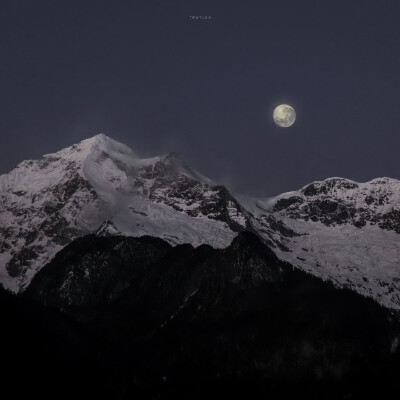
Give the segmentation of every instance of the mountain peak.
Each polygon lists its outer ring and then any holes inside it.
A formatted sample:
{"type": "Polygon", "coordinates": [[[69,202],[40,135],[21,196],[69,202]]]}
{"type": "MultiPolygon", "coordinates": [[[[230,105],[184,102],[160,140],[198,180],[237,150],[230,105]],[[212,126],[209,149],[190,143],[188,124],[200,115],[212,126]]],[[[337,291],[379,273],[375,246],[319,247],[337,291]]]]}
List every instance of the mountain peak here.
{"type": "MultiPolygon", "coordinates": [[[[73,240],[86,234],[136,236],[149,235],[163,238],[172,244],[189,243],[196,246],[206,244],[221,248],[226,247],[240,231],[249,229],[274,248],[275,254],[282,259],[325,279],[331,279],[343,286],[351,284],[360,293],[375,297],[389,307],[400,308],[398,285],[398,235],[400,231],[400,181],[388,178],[378,178],[366,183],[358,183],[348,179],[336,177],[314,182],[297,191],[286,193],[271,199],[237,199],[224,186],[217,185],[194,170],[174,152],[161,156],[143,159],[135,155],[129,147],[101,133],[53,154],[46,155],[40,159],[25,161],[8,174],[0,176],[0,283],[15,291],[23,290],[36,272],[40,269],[60,250],[73,240]]],[[[244,233],[237,241],[250,239],[244,233]]]]}
{"type": "MultiPolygon", "coordinates": [[[[131,149],[127,146],[109,137],[102,133],[101,133],[82,141],[77,145],[75,145],[75,148],[79,147],[81,149],[87,149],[91,151],[95,150],[108,152],[109,151],[118,153],[123,154],[131,155],[133,153],[131,149]]],[[[74,148],[74,146],[71,147],[74,148]]]]}
{"type": "Polygon", "coordinates": [[[120,231],[119,231],[113,223],[113,222],[107,219],[100,227],[97,231],[96,234],[98,236],[102,237],[117,236],[121,235],[120,231]]]}

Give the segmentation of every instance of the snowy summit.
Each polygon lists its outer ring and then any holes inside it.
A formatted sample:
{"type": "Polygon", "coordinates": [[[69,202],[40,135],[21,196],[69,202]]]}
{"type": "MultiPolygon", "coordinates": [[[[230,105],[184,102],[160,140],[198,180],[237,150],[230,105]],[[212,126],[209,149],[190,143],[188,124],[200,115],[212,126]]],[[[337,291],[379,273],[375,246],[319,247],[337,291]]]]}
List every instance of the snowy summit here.
{"type": "Polygon", "coordinates": [[[321,278],[333,281],[336,285],[349,287],[364,295],[372,297],[389,308],[400,309],[400,251],[398,246],[400,230],[400,182],[394,179],[380,178],[367,183],[359,183],[342,178],[331,178],[321,182],[314,182],[299,190],[268,199],[255,199],[232,195],[225,187],[217,184],[192,169],[174,153],[146,159],[140,158],[128,147],[104,135],[100,134],[53,154],[48,154],[37,160],[28,160],[21,163],[10,173],[0,176],[0,282],[7,288],[17,292],[25,289],[37,271],[50,261],[58,251],[77,238],[87,234],[136,236],[150,235],[162,238],[173,244],[190,243],[195,246],[206,244],[219,248],[227,247],[240,231],[249,230],[255,233],[274,250],[278,257],[321,278]]]}

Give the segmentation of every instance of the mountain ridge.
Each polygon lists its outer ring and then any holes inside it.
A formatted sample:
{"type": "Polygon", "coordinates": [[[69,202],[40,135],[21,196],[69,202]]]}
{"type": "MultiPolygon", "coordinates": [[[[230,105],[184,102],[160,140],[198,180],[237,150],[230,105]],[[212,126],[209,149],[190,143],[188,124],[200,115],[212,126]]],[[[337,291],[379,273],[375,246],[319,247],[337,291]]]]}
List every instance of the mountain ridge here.
{"type": "Polygon", "coordinates": [[[34,275],[64,247],[78,237],[97,232],[108,221],[114,227],[102,231],[102,235],[117,234],[128,236],[150,235],[163,238],[172,244],[189,243],[195,246],[207,244],[217,248],[226,248],[240,231],[248,230],[256,234],[282,259],[325,280],[330,280],[339,286],[346,286],[375,299],[390,308],[400,308],[400,256],[397,243],[400,226],[400,181],[390,178],[376,178],[364,184],[338,177],[313,182],[298,190],[267,199],[257,199],[236,195],[190,168],[176,153],[142,159],[128,147],[104,135],[100,134],[55,153],[45,155],[41,159],[24,161],[8,174],[0,176],[0,281],[9,289],[17,292],[25,289],[34,275]]]}
{"type": "Polygon", "coordinates": [[[351,290],[335,288],[331,282],[325,282],[278,259],[272,250],[254,234],[244,231],[239,233],[228,247],[219,250],[207,245],[195,247],[189,244],[172,246],[162,239],[151,237],[101,237],[90,235],[77,239],[65,248],[35,276],[27,290],[17,298],[30,304],[35,303],[69,318],[101,341],[97,348],[101,366],[105,366],[108,390],[128,389],[132,392],[121,398],[221,398],[222,393],[231,398],[242,398],[250,394],[256,399],[277,393],[282,398],[310,398],[313,392],[316,398],[368,398],[372,390],[380,394],[393,391],[398,383],[399,322],[391,312],[370,299],[358,295],[351,290]],[[224,391],[220,394],[214,393],[217,387],[224,391]],[[177,390],[174,397],[169,390],[177,390]],[[243,393],[236,393],[241,386],[243,393]]]}

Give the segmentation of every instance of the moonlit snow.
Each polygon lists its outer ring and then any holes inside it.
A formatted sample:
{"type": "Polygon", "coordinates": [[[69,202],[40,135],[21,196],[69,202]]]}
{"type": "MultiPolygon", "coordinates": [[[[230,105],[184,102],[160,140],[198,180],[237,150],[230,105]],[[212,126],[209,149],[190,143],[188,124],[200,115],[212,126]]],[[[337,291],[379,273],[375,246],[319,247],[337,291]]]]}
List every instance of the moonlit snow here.
{"type": "Polygon", "coordinates": [[[24,161],[8,174],[0,176],[0,281],[6,287],[16,292],[25,289],[34,275],[60,250],[77,237],[96,232],[107,220],[109,233],[133,236],[150,235],[160,237],[172,244],[189,243],[195,246],[206,244],[219,248],[228,246],[239,230],[250,228],[261,236],[281,259],[324,279],[330,280],[339,286],[349,287],[364,295],[372,297],[389,308],[400,309],[400,263],[399,234],[389,226],[386,230],[368,221],[361,229],[350,221],[330,226],[320,222],[293,217],[288,210],[273,210],[279,200],[297,197],[305,204],[310,200],[323,201],[326,196],[350,207],[379,216],[400,209],[400,181],[384,178],[363,184],[351,183],[355,189],[335,189],[330,180],[315,183],[316,186],[326,184],[336,190],[321,197],[307,197],[302,190],[267,199],[257,199],[231,195],[228,191],[190,168],[187,164],[174,154],[144,159],[137,156],[128,147],[101,134],[80,143],[35,161],[24,161]],[[369,203],[369,198],[385,198],[385,203],[369,203]]]}

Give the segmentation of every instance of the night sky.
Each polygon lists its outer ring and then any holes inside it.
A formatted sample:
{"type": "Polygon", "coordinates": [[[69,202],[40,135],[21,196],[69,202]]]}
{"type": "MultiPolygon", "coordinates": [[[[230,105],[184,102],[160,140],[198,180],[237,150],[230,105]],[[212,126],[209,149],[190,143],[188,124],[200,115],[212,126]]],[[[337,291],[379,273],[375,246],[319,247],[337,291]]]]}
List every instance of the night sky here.
{"type": "Polygon", "coordinates": [[[141,156],[154,156],[174,150],[194,168],[236,192],[260,196],[270,196],[299,188],[312,181],[338,175],[363,182],[382,175],[400,179],[400,4],[399,0],[235,1],[150,0],[136,1],[40,1],[6,1],[0,4],[0,173],[6,173],[22,160],[38,158],[101,132],[128,145],[141,156]],[[273,124],[272,110],[282,102],[295,107],[297,119],[291,128],[279,128],[273,124]],[[205,19],[194,19],[190,16],[212,17],[205,19]]]}

